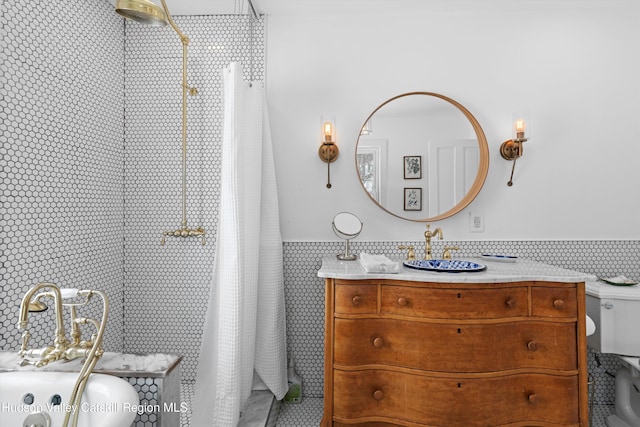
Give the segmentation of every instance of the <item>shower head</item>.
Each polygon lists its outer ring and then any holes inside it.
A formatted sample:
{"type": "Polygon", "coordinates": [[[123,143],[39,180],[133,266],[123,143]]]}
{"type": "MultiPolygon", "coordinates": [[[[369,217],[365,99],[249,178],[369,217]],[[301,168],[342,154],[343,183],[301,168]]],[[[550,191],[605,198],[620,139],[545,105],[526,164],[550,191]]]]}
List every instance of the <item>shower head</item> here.
{"type": "Polygon", "coordinates": [[[167,24],[167,18],[163,8],[148,0],[117,0],[115,10],[119,14],[124,17],[145,24],[156,26],[163,26],[167,24]]]}

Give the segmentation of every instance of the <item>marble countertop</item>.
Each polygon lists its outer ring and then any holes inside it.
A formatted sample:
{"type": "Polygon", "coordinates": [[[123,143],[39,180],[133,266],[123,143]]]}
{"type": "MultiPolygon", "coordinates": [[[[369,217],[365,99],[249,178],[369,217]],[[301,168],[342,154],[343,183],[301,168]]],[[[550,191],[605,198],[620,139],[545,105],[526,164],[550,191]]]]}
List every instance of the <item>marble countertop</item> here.
{"type": "Polygon", "coordinates": [[[399,273],[394,274],[386,273],[367,273],[359,261],[341,261],[333,257],[325,257],[323,261],[317,277],[354,280],[373,279],[404,280],[409,281],[424,281],[440,283],[496,283],[530,281],[542,281],[565,282],[570,283],[592,281],[597,280],[596,276],[580,272],[565,269],[534,261],[519,258],[516,262],[511,263],[477,258],[462,258],[462,260],[469,261],[486,265],[486,269],[478,272],[463,272],[455,273],[418,270],[402,266],[399,273]]]}
{"type": "MultiPolygon", "coordinates": [[[[164,377],[178,365],[182,358],[181,356],[157,353],[151,354],[125,354],[121,353],[105,352],[98,361],[93,371],[97,373],[105,373],[120,376],[124,376],[137,377],[141,376],[150,377],[164,377]]],[[[0,351],[0,372],[17,371],[48,371],[79,372],[82,366],[82,360],[78,359],[67,362],[55,362],[41,368],[37,368],[33,366],[19,366],[19,360],[17,351],[12,352],[8,351],[0,351]]]]}

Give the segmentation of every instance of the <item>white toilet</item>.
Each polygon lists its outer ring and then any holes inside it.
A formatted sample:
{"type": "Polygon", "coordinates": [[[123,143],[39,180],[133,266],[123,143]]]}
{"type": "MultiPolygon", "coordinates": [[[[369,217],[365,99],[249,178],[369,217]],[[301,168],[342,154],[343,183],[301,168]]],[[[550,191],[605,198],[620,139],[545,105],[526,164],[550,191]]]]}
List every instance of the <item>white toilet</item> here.
{"type": "Polygon", "coordinates": [[[612,353],[618,356],[622,364],[616,373],[615,396],[615,414],[609,416],[606,421],[608,427],[640,427],[640,285],[628,286],[614,286],[601,281],[586,283],[586,309],[588,316],[592,318],[596,325],[595,333],[587,337],[588,346],[602,353],[612,353]]]}

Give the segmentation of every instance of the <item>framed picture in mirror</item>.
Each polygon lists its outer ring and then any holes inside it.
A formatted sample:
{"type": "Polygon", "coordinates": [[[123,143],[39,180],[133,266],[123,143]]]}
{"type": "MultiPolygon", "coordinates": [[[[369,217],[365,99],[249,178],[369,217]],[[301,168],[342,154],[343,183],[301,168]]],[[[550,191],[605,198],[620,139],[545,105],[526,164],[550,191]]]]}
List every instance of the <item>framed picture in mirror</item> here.
{"type": "Polygon", "coordinates": [[[404,211],[422,211],[422,188],[404,188],[404,211]]]}
{"type": "Polygon", "coordinates": [[[421,156],[404,156],[404,179],[422,179],[422,167],[421,156]]]}

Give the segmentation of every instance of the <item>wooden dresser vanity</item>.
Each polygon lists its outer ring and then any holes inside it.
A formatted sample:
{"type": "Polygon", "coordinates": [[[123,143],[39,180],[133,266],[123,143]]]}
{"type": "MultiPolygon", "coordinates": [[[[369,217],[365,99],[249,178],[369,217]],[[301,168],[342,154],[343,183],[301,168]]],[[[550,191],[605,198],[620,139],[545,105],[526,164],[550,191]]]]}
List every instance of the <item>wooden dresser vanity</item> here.
{"type": "Polygon", "coordinates": [[[359,263],[325,259],[319,273],[326,285],[324,426],[416,427],[423,426],[467,427],[474,426],[588,426],[588,405],[584,283],[592,276],[523,260],[513,264],[480,261],[488,266],[487,271],[471,273],[436,273],[406,269],[398,274],[366,274],[359,263]]]}

